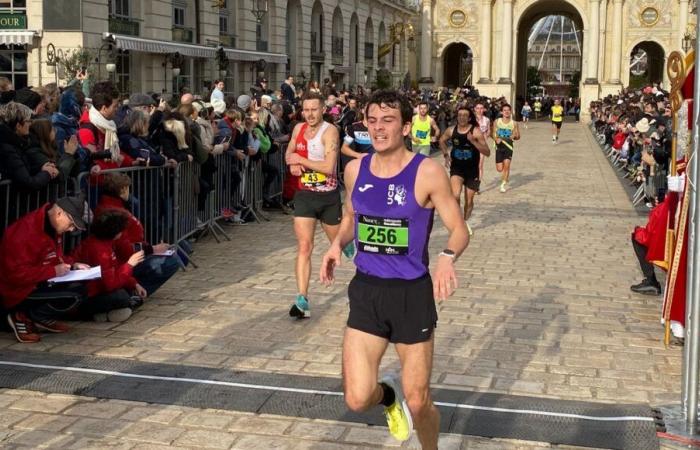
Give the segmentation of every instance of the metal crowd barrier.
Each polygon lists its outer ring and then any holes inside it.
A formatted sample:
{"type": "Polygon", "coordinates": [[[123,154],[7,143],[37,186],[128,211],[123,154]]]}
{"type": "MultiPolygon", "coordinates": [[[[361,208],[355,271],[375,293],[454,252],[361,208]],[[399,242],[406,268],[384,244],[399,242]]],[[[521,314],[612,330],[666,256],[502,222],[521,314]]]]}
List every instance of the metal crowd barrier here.
{"type": "Polygon", "coordinates": [[[131,180],[130,196],[129,201],[132,214],[143,224],[146,241],[154,243],[165,242],[174,242],[175,230],[173,215],[175,202],[173,176],[173,169],[162,167],[150,167],[135,166],[123,168],[103,170],[96,174],[85,172],[81,173],[78,178],[78,185],[82,188],[89,206],[94,210],[99,205],[100,199],[104,191],[103,184],[104,176],[113,173],[122,173],[128,176],[131,180]]]}
{"type": "Polygon", "coordinates": [[[20,186],[10,180],[4,180],[0,181],[0,233],[1,236],[6,228],[22,216],[41,207],[45,203],[52,202],[61,197],[75,193],[77,190],[74,179],[66,179],[62,180],[58,179],[53,181],[44,188],[37,190],[30,190],[20,186]]]}
{"type": "Polygon", "coordinates": [[[153,243],[166,242],[178,245],[184,240],[198,234],[210,232],[217,241],[228,236],[218,221],[237,210],[244,216],[249,215],[257,221],[269,220],[262,211],[264,201],[282,196],[284,176],[286,167],[282,150],[257,158],[248,157],[240,162],[231,151],[215,157],[216,169],[210,179],[204,174],[201,165],[192,163],[181,163],[176,168],[135,166],[116,169],[103,170],[96,174],[84,172],[74,179],[52,184],[46,188],[38,191],[21,190],[9,180],[0,181],[0,233],[21,216],[65,195],[74,195],[82,191],[90,208],[94,211],[99,204],[103,191],[104,176],[113,173],[123,173],[131,178],[131,195],[129,200],[132,212],[144,226],[145,240],[153,243]],[[263,161],[279,171],[264,193],[263,161]]]}

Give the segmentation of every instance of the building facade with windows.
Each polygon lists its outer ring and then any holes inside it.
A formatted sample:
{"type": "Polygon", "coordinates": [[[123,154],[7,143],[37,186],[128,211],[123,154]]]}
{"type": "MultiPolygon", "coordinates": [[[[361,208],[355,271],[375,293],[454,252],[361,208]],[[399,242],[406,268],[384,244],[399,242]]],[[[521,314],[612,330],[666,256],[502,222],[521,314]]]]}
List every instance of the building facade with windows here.
{"type": "Polygon", "coordinates": [[[417,9],[405,0],[358,0],[344,3],[328,0],[0,0],[0,76],[11,78],[17,87],[68,81],[73,74],[66,73],[78,67],[86,67],[95,79],[112,78],[123,92],[155,92],[171,94],[186,86],[195,93],[204,92],[214,79],[225,78],[228,92],[237,94],[246,92],[259,76],[267,76],[271,89],[279,86],[287,73],[295,75],[298,85],[315,79],[322,83],[325,78],[334,79],[338,85],[373,84],[378,68],[385,67],[397,83],[406,79],[412,60],[409,49],[417,9]]]}

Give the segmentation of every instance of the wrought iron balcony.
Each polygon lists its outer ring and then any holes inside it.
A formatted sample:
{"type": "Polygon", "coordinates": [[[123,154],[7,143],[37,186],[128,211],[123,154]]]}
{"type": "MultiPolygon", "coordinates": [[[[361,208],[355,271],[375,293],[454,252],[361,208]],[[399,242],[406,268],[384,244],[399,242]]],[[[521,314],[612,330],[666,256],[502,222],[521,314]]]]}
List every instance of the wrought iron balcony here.
{"type": "Polygon", "coordinates": [[[372,42],[365,42],[364,45],[365,52],[364,53],[365,57],[364,55],[365,60],[370,61],[372,61],[374,57],[374,43],[372,42]]]}
{"type": "Polygon", "coordinates": [[[140,32],[140,23],[134,19],[114,16],[109,17],[108,29],[110,33],[128,35],[135,36],[139,36],[140,32]]]}
{"type": "Polygon", "coordinates": [[[176,26],[174,26],[172,32],[172,41],[192,43],[194,35],[193,29],[176,26]]]}
{"type": "Polygon", "coordinates": [[[318,40],[318,32],[310,32],[311,40],[311,60],[314,62],[323,62],[325,58],[325,54],[318,40]]]}
{"type": "Polygon", "coordinates": [[[344,41],[343,37],[339,37],[335,36],[337,37],[332,37],[332,64],[337,65],[342,65],[343,63],[344,49],[343,44],[344,46],[344,41]]]}

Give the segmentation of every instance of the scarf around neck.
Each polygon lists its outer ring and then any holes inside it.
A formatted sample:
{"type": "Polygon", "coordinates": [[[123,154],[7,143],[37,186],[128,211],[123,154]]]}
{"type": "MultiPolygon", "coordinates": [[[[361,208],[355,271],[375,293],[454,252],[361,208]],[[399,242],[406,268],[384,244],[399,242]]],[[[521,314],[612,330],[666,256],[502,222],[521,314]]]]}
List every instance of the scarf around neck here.
{"type": "Polygon", "coordinates": [[[120,152],[117,131],[117,127],[114,121],[106,119],[102,115],[94,106],[91,106],[89,110],[89,118],[90,122],[105,134],[104,150],[110,151],[113,159],[118,159],[120,152]]]}

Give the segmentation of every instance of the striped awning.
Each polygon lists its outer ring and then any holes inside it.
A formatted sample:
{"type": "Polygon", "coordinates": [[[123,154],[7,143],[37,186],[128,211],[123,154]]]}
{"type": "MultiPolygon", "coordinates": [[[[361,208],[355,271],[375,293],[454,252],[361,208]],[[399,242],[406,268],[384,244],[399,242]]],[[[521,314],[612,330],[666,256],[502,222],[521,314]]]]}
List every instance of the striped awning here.
{"type": "MultiPolygon", "coordinates": [[[[164,54],[177,52],[184,56],[200,58],[215,58],[217,49],[216,47],[142,38],[131,36],[108,33],[105,33],[104,37],[114,41],[117,48],[125,50],[148,53],[164,54]]],[[[283,54],[234,49],[224,49],[228,58],[234,61],[249,62],[253,62],[263,59],[269,63],[287,64],[287,55],[283,54]]]]}
{"type": "Polygon", "coordinates": [[[30,30],[22,30],[18,31],[0,31],[0,45],[31,45],[34,37],[38,34],[34,31],[30,30]]]}

